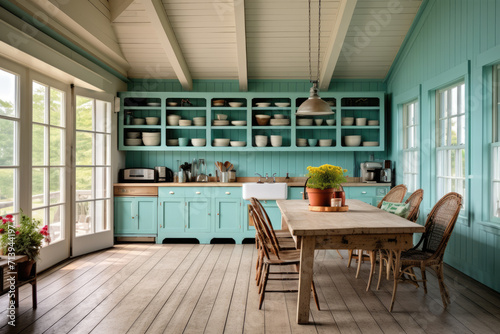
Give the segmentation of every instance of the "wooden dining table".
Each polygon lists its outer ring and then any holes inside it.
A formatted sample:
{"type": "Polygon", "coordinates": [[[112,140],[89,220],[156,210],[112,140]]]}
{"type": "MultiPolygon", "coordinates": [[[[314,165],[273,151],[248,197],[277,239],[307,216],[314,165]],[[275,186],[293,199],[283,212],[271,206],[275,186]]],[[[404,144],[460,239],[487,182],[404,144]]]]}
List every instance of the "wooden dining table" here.
{"type": "Polygon", "coordinates": [[[297,324],[305,324],[309,322],[309,314],[311,287],[313,276],[314,255],[315,249],[362,249],[367,250],[386,249],[393,252],[395,260],[395,281],[399,276],[399,263],[401,251],[409,249],[413,246],[413,233],[424,233],[424,227],[400,217],[358,200],[345,200],[349,210],[345,212],[317,212],[309,211],[307,200],[277,200],[276,202],[282,213],[282,229],[289,229],[295,241],[296,246],[300,251],[300,265],[297,310],[297,324]]]}

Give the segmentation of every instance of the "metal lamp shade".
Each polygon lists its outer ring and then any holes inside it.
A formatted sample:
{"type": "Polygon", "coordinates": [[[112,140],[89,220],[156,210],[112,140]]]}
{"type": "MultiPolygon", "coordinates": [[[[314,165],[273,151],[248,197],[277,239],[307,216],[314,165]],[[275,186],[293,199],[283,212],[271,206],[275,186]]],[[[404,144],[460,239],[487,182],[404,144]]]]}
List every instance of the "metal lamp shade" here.
{"type": "Polygon", "coordinates": [[[319,97],[318,92],[317,83],[313,83],[313,87],[311,87],[310,92],[310,97],[300,105],[295,115],[303,116],[312,115],[310,116],[319,115],[329,115],[334,114],[327,102],[324,101],[319,97]]]}

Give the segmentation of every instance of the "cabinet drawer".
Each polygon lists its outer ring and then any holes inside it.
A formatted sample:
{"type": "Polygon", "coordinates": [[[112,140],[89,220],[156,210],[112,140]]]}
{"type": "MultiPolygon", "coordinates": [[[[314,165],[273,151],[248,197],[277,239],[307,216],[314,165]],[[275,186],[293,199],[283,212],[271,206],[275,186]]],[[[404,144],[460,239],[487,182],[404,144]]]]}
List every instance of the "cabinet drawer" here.
{"type": "Polygon", "coordinates": [[[172,197],[184,197],[185,195],[185,189],[187,188],[181,187],[160,187],[158,193],[160,198],[161,197],[167,197],[165,198],[172,197]]]}
{"type": "Polygon", "coordinates": [[[209,187],[187,187],[185,188],[184,189],[184,196],[193,198],[198,197],[211,197],[212,193],[212,189],[209,187]]]}
{"type": "Polygon", "coordinates": [[[157,196],[158,194],[158,187],[154,186],[114,186],[114,197],[125,196],[157,196]]]}
{"type": "Polygon", "coordinates": [[[288,199],[303,199],[303,194],[304,188],[302,187],[289,187],[288,192],[288,199]]]}
{"type": "Polygon", "coordinates": [[[376,187],[351,187],[349,190],[349,198],[354,199],[356,199],[366,197],[372,197],[376,196],[376,187]]]}
{"type": "Polygon", "coordinates": [[[233,198],[236,197],[241,198],[242,196],[242,189],[239,187],[218,187],[213,189],[214,191],[214,197],[229,197],[233,198]]]}

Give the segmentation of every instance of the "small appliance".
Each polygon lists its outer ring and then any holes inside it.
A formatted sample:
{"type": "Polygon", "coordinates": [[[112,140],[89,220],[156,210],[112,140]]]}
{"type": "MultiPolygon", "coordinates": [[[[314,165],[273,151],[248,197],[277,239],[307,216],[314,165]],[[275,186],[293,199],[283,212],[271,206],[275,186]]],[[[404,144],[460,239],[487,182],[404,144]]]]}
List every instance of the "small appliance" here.
{"type": "Polygon", "coordinates": [[[154,168],[156,171],[158,175],[158,179],[157,182],[173,182],[173,171],[170,169],[166,167],[162,166],[158,166],[154,168]]]}
{"type": "Polygon", "coordinates": [[[369,161],[371,162],[365,162],[360,164],[361,170],[361,182],[371,183],[375,183],[380,182],[380,174],[384,167],[383,163],[381,162],[369,161]]]}
{"type": "Polygon", "coordinates": [[[130,183],[139,182],[141,183],[158,182],[158,174],[156,170],[151,168],[126,168],[119,171],[119,182],[130,183]]]}
{"type": "Polygon", "coordinates": [[[393,182],[392,181],[392,176],[391,161],[389,160],[384,160],[384,167],[380,172],[380,182],[389,183],[393,182]]]}

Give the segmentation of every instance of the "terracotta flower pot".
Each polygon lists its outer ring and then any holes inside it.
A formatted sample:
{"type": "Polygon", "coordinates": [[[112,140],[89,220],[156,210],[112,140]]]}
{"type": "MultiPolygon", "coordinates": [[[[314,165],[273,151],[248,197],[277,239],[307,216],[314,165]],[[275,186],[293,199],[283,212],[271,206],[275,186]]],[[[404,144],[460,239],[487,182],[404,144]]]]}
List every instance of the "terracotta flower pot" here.
{"type": "Polygon", "coordinates": [[[30,276],[34,262],[36,261],[30,260],[27,261],[18,263],[17,268],[19,280],[27,280],[31,275],[30,276]]]}
{"type": "Polygon", "coordinates": [[[309,204],[312,206],[331,206],[331,198],[333,197],[334,189],[332,188],[324,189],[324,190],[312,188],[306,188],[307,194],[308,192],[309,204]]]}

